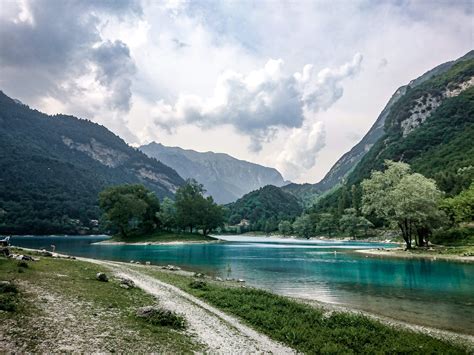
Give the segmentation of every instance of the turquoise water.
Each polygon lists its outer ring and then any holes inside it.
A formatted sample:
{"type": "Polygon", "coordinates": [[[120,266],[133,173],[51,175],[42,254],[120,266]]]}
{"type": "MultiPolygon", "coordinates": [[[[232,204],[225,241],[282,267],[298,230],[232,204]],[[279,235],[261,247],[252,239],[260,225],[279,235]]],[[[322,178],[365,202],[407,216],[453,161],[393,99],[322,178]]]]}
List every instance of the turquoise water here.
{"type": "Polygon", "coordinates": [[[474,264],[469,264],[421,259],[401,259],[369,257],[355,253],[352,249],[387,247],[391,245],[355,242],[302,241],[252,237],[221,237],[229,240],[225,243],[176,245],[95,245],[90,243],[106,239],[103,237],[42,237],[12,237],[13,244],[25,247],[50,249],[51,244],[56,245],[56,251],[78,256],[102,259],[124,261],[149,261],[155,264],[171,264],[221,277],[242,278],[250,285],[270,290],[279,294],[349,306],[396,319],[474,335],[474,264]]]}

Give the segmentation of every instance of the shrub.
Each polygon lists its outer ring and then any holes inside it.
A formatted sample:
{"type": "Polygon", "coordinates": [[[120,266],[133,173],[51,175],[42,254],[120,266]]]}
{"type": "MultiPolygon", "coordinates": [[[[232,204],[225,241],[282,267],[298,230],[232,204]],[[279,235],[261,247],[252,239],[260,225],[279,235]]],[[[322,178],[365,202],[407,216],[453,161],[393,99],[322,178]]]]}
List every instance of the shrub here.
{"type": "Polygon", "coordinates": [[[28,268],[29,266],[27,262],[25,261],[20,261],[17,263],[18,267],[23,268],[28,268]]]}
{"type": "Polygon", "coordinates": [[[194,280],[189,283],[189,287],[194,288],[192,289],[207,290],[208,288],[208,286],[206,282],[201,280],[194,280]]]}
{"type": "Polygon", "coordinates": [[[186,328],[186,322],[184,317],[172,311],[167,310],[160,308],[148,306],[138,309],[137,314],[138,317],[142,318],[149,323],[153,325],[163,326],[168,327],[179,330],[186,328]]]}
{"type": "Polygon", "coordinates": [[[7,311],[16,311],[16,296],[18,292],[17,286],[12,283],[3,280],[0,284],[0,310],[7,311]]]}

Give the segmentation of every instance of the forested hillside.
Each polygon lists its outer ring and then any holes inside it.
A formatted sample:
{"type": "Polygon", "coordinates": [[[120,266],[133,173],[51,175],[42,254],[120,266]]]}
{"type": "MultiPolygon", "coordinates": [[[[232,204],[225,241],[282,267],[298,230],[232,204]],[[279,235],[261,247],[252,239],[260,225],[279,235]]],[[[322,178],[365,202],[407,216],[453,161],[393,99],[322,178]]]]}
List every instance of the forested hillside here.
{"type": "Polygon", "coordinates": [[[238,224],[241,220],[245,219],[249,221],[250,225],[248,226],[249,230],[273,231],[277,229],[279,221],[284,220],[291,220],[302,213],[302,209],[296,198],[292,195],[283,191],[279,188],[271,185],[269,185],[254,191],[248,193],[234,203],[229,205],[230,213],[229,224],[238,224]]]}
{"type": "Polygon", "coordinates": [[[314,208],[317,212],[352,207],[353,203],[349,195],[353,185],[356,189],[362,179],[369,177],[371,171],[383,169],[384,160],[402,161],[410,164],[413,170],[434,179],[439,187],[449,195],[454,195],[467,188],[474,177],[474,120],[474,58],[457,63],[444,73],[433,77],[414,88],[408,88],[404,96],[394,104],[385,122],[384,135],[380,138],[348,176],[345,185],[319,201],[314,208]]]}
{"type": "Polygon", "coordinates": [[[142,183],[161,197],[172,196],[174,191],[185,182],[174,170],[137,150],[129,146],[120,138],[101,125],[71,116],[60,115],[50,116],[30,108],[0,93],[0,234],[11,233],[73,233],[95,227],[99,214],[97,195],[105,186],[127,183],[142,183]]]}

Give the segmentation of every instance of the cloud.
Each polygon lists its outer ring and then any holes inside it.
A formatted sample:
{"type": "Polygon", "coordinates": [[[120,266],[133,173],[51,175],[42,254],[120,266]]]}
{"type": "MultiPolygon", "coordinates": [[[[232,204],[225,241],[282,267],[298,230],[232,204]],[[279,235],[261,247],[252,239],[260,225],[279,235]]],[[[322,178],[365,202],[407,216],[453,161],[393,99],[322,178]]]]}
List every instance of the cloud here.
{"type": "Polygon", "coordinates": [[[326,141],[326,134],[324,124],[319,121],[314,122],[307,122],[300,128],[294,128],[287,140],[281,152],[277,158],[277,167],[287,179],[292,180],[296,179],[306,170],[310,169],[315,165],[319,151],[325,147],[326,141]]]}
{"type": "Polygon", "coordinates": [[[385,68],[388,64],[388,60],[386,58],[382,58],[382,60],[381,58],[378,64],[378,68],[379,70],[385,68]]]}
{"type": "Polygon", "coordinates": [[[136,67],[130,56],[129,48],[122,42],[117,40],[113,42],[109,41],[104,42],[94,49],[92,56],[95,64],[97,65],[96,76],[97,81],[103,86],[108,88],[108,93],[107,102],[112,109],[128,112],[130,108],[132,95],[131,88],[131,77],[136,73],[136,67]]]}
{"type": "Polygon", "coordinates": [[[88,118],[92,118],[96,109],[90,109],[91,104],[98,105],[103,103],[113,110],[127,111],[130,107],[131,89],[131,79],[135,72],[135,67],[127,47],[123,42],[109,42],[101,37],[101,28],[108,18],[114,17],[119,19],[130,18],[141,15],[141,7],[135,0],[103,1],[75,0],[53,1],[43,0],[29,1],[25,0],[17,3],[7,2],[8,6],[0,16],[0,61],[1,75],[0,84],[7,93],[33,105],[42,103],[47,98],[59,101],[69,112],[89,114],[88,118]],[[82,102],[84,97],[96,97],[95,102],[87,102],[80,108],[77,103],[82,102]],[[95,83],[90,82],[90,77],[95,77],[95,83]]]}
{"type": "Polygon", "coordinates": [[[213,95],[207,98],[203,98],[197,95],[180,95],[174,104],[166,103],[163,99],[157,102],[152,112],[156,124],[170,131],[179,126],[187,124],[197,125],[202,128],[209,128],[221,125],[231,125],[239,132],[251,138],[250,151],[260,151],[262,143],[272,139],[278,128],[297,128],[302,126],[305,120],[305,115],[309,112],[313,113],[327,109],[343,95],[342,81],[354,75],[360,70],[362,55],[356,54],[351,61],[336,68],[326,68],[316,73],[312,65],[305,65],[302,72],[291,75],[286,75],[283,70],[284,64],[283,60],[269,60],[262,69],[255,70],[247,74],[243,74],[232,71],[227,71],[220,75],[215,86],[213,95]]]}

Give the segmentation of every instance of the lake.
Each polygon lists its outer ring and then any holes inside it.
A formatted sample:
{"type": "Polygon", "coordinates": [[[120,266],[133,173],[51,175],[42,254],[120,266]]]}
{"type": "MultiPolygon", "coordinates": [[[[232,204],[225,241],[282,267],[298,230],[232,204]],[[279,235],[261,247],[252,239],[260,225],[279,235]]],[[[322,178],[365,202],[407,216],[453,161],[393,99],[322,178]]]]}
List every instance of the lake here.
{"type": "Polygon", "coordinates": [[[163,265],[169,264],[178,265],[186,269],[204,272],[215,276],[243,279],[250,285],[270,290],[279,294],[347,306],[404,321],[474,335],[474,265],[470,264],[422,259],[404,259],[369,257],[356,253],[354,249],[390,247],[390,244],[344,241],[308,241],[259,237],[231,236],[218,236],[228,241],[223,243],[176,245],[99,245],[91,243],[107,239],[102,236],[18,236],[11,239],[14,245],[32,248],[45,248],[49,250],[51,244],[56,245],[56,251],[73,255],[107,260],[128,261],[133,260],[163,265]]]}

